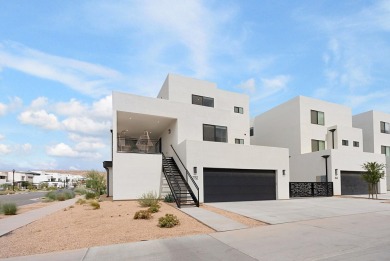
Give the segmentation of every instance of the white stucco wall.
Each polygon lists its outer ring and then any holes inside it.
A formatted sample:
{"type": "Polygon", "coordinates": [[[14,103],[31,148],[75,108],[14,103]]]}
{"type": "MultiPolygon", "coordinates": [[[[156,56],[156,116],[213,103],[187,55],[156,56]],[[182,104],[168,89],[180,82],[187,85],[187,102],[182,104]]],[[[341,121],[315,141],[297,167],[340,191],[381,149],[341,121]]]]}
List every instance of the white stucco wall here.
{"type": "MultiPolygon", "coordinates": [[[[317,177],[326,175],[325,168],[325,160],[321,155],[331,155],[328,159],[328,181],[333,182],[334,190],[334,195],[341,195],[341,190],[340,175],[341,171],[364,171],[361,166],[367,162],[376,162],[386,164],[386,157],[383,155],[356,151],[342,150],[326,150],[317,152],[297,155],[290,158],[290,180],[293,182],[309,182],[322,181],[317,177]],[[338,172],[338,174],[336,178],[336,168],[338,172]]],[[[379,188],[379,193],[387,193],[386,182],[386,178],[381,180],[379,188]]]]}
{"type": "Polygon", "coordinates": [[[113,200],[138,199],[143,194],[151,191],[156,192],[158,196],[160,193],[160,187],[162,156],[161,154],[148,154],[126,153],[118,153],[114,152],[113,169],[114,174],[113,185],[113,200]]]}
{"type": "Polygon", "coordinates": [[[276,171],[276,199],[289,199],[289,164],[288,157],[289,154],[287,149],[270,147],[241,145],[211,142],[204,142],[187,140],[175,147],[180,157],[190,172],[195,178],[200,189],[200,200],[202,203],[204,199],[203,184],[203,168],[222,168],[245,169],[263,169],[276,171]],[[197,166],[197,175],[194,175],[193,170],[197,166]],[[283,170],[285,170],[285,174],[283,177],[283,170]]]}
{"type": "Polygon", "coordinates": [[[373,115],[373,111],[369,111],[356,115],[353,116],[353,127],[359,128],[363,130],[363,151],[368,152],[373,152],[375,151],[374,140],[374,132],[373,115]]]}

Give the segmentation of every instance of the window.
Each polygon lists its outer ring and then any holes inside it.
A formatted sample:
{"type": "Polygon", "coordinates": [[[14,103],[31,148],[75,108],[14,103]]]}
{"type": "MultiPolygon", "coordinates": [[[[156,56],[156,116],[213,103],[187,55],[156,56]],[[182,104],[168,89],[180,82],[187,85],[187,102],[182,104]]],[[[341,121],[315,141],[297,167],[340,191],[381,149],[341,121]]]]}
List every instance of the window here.
{"type": "Polygon", "coordinates": [[[324,125],[325,121],[324,116],[324,112],[317,111],[313,110],[311,110],[311,123],[313,124],[324,125]]]}
{"type": "Polygon", "coordinates": [[[312,150],[312,152],[321,151],[321,150],[325,150],[325,141],[319,140],[311,140],[312,150]]]}
{"type": "Polygon", "coordinates": [[[203,127],[203,140],[206,141],[225,142],[227,142],[227,127],[223,126],[219,126],[213,125],[204,124],[203,127]]]}
{"type": "Polygon", "coordinates": [[[359,147],[359,142],[357,141],[353,141],[353,147],[359,147]]]}
{"type": "Polygon", "coordinates": [[[251,127],[250,130],[250,136],[254,136],[254,127],[251,127]]]}
{"type": "Polygon", "coordinates": [[[241,107],[236,107],[235,105],[234,110],[234,112],[237,113],[243,114],[244,112],[243,113],[243,108],[241,107]]]}
{"type": "Polygon", "coordinates": [[[380,126],[381,132],[382,133],[390,134],[390,123],[386,122],[380,122],[380,126]]]}
{"type": "Polygon", "coordinates": [[[344,146],[348,146],[349,144],[348,140],[342,140],[342,145],[344,146]]]}
{"type": "Polygon", "coordinates": [[[207,97],[196,95],[192,95],[192,104],[204,106],[210,107],[214,107],[214,98],[207,97]]]}
{"type": "Polygon", "coordinates": [[[386,155],[386,156],[390,157],[390,146],[381,146],[381,153],[386,155]]]}
{"type": "Polygon", "coordinates": [[[235,144],[244,144],[244,139],[237,139],[236,137],[235,142],[235,144]]]}

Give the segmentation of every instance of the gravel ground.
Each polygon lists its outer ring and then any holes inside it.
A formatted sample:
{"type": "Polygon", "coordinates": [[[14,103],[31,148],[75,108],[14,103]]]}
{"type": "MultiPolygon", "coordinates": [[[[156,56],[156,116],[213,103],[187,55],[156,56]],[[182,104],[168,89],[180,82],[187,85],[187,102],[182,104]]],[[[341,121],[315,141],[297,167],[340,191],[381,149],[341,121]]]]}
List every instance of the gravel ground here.
{"type": "Polygon", "coordinates": [[[100,202],[101,208],[97,210],[93,210],[89,205],[77,205],[52,214],[46,217],[14,231],[11,233],[0,238],[0,258],[29,255],[57,251],[76,249],[88,247],[113,244],[148,240],[197,234],[202,234],[214,232],[215,231],[180,211],[169,205],[161,202],[161,208],[158,213],[154,213],[152,219],[148,220],[133,220],[134,212],[145,208],[140,208],[137,201],[104,201],[100,202]],[[160,228],[157,226],[159,217],[164,216],[167,212],[176,215],[180,221],[180,225],[173,228],[160,228]]]}

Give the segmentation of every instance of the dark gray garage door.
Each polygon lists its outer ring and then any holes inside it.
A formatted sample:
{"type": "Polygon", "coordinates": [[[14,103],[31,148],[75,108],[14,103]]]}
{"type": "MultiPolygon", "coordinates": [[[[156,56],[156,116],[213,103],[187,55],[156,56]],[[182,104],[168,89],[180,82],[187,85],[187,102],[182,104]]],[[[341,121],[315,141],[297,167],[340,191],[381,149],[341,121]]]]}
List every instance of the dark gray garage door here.
{"type": "Polygon", "coordinates": [[[272,200],[276,199],[276,194],[275,171],[271,170],[254,170],[232,169],[226,169],[204,168],[203,172],[204,178],[204,202],[222,202],[243,201],[266,200],[272,200]]]}
{"type": "Polygon", "coordinates": [[[362,174],[361,172],[341,171],[341,194],[344,195],[368,194],[368,186],[366,182],[361,178],[362,174]]]}

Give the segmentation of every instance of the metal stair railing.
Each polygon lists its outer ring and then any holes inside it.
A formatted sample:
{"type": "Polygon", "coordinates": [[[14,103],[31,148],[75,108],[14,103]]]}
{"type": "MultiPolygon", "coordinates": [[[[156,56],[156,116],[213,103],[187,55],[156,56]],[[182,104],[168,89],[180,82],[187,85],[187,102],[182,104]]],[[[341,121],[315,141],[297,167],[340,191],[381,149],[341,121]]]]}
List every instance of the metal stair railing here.
{"type": "Polygon", "coordinates": [[[179,161],[184,168],[186,172],[186,176],[185,179],[188,186],[189,187],[187,187],[190,194],[197,207],[199,207],[199,188],[198,186],[191,175],[190,174],[188,170],[185,166],[184,164],[177,153],[173,146],[171,144],[171,147],[173,151],[179,160],[179,161]],[[188,182],[188,177],[189,177],[192,183],[196,189],[197,191],[197,197],[196,197],[191,188],[188,182]]]}
{"type": "Polygon", "coordinates": [[[171,167],[168,163],[167,159],[163,153],[162,152],[163,161],[167,167],[170,171],[170,175],[168,175],[166,170],[164,166],[164,164],[163,165],[162,167],[164,175],[166,179],[176,203],[179,209],[181,207],[181,203],[176,194],[176,190],[174,188],[174,184],[172,184],[170,177],[171,176],[173,176],[173,180],[174,179],[176,184],[175,184],[179,189],[180,194],[181,192],[181,188],[174,174],[172,174],[173,172],[171,167]]]}

